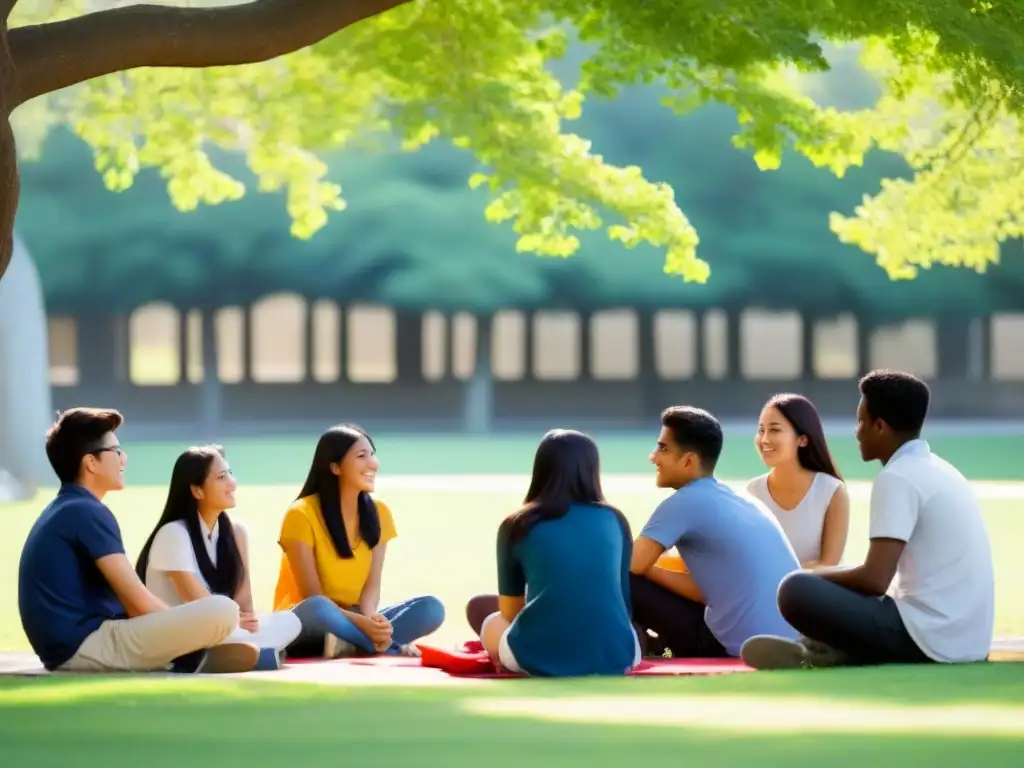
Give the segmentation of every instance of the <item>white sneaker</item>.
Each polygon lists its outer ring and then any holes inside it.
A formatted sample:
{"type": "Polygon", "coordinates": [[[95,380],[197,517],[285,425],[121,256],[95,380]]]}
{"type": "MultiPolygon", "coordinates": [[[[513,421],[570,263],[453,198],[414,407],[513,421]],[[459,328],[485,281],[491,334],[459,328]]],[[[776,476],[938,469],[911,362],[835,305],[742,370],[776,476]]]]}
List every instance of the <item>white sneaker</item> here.
{"type": "Polygon", "coordinates": [[[333,659],[350,658],[359,655],[359,649],[353,644],[330,633],[325,634],[323,657],[327,659],[333,659]]]}
{"type": "Polygon", "coordinates": [[[401,656],[418,658],[422,657],[422,653],[416,646],[411,643],[407,643],[399,646],[397,655],[401,656]]]}

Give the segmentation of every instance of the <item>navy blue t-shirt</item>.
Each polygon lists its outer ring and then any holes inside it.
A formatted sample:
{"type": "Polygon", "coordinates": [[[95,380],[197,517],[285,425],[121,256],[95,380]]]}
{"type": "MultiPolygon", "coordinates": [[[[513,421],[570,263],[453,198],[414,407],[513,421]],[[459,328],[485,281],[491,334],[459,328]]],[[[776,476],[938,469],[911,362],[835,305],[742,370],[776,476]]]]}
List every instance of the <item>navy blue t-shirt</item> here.
{"type": "Polygon", "coordinates": [[[632,627],[629,585],[629,570],[633,543],[626,523],[611,509],[595,505],[574,505],[562,518],[537,523],[524,538],[510,546],[508,537],[511,525],[506,521],[499,530],[498,543],[499,594],[507,597],[525,596],[526,604],[509,629],[508,644],[520,667],[531,676],[623,675],[637,660],[637,639],[632,627]]]}
{"type": "Polygon", "coordinates": [[[34,524],[24,544],[19,569],[18,603],[23,628],[33,649],[47,669],[55,669],[72,658],[86,638],[106,620],[127,618],[124,608],[94,561],[108,555],[125,553],[118,523],[109,509],[84,487],[65,483],[34,524]]]}

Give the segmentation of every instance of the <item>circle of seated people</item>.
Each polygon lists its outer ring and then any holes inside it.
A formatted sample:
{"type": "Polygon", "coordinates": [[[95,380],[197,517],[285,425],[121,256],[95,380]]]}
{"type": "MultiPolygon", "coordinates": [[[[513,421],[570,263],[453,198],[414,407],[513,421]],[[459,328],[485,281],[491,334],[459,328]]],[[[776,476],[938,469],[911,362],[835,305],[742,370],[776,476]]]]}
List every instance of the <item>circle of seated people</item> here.
{"type": "MultiPolygon", "coordinates": [[[[868,554],[862,564],[840,567],[848,536],[850,497],[829,450],[818,411],[806,397],[785,393],[769,399],[760,414],[753,444],[768,470],[737,492],[714,476],[724,439],[714,416],[690,405],[667,408],[650,458],[657,487],[672,490],[635,537],[625,516],[607,501],[601,489],[599,448],[591,436],[572,430],[550,430],[537,448],[526,500],[497,528],[497,593],[476,596],[466,607],[466,618],[495,669],[533,676],[622,675],[649,657],[740,659],[757,669],[900,663],[968,663],[988,658],[994,622],[994,575],[990,545],[978,499],[969,482],[921,438],[931,396],[925,383],[910,374],[882,369],[860,380],[855,434],[863,461],[883,464],[871,494],[868,554]]],[[[127,455],[116,437],[123,417],[115,410],[76,407],[61,414],[46,435],[46,451],[61,487],[26,537],[19,567],[19,609],[24,632],[46,669],[76,671],[156,671],[227,673],[280,668],[288,657],[419,656],[418,642],[442,626],[446,609],[436,596],[418,596],[384,608],[379,605],[387,544],[398,535],[392,510],[374,494],[379,464],[371,436],[354,425],[333,426],[319,437],[306,481],[282,519],[278,540],[281,554],[271,613],[257,614],[253,606],[248,528],[231,516],[237,484],[221,446],[189,447],[174,464],[165,506],[133,567],[105,495],[123,488],[127,455]]]]}

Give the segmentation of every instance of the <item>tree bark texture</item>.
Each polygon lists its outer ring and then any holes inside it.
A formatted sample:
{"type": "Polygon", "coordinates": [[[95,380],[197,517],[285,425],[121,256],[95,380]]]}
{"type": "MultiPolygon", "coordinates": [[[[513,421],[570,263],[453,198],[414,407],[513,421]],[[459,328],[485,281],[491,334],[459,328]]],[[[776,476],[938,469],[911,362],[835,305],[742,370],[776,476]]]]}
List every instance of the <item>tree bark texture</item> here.
{"type": "Polygon", "coordinates": [[[409,0],[253,0],[247,4],[210,8],[194,8],[139,4],[95,12],[68,20],[8,29],[7,18],[18,0],[0,0],[0,227],[0,279],[9,262],[12,250],[13,225],[20,188],[14,140],[8,117],[15,108],[30,99],[109,74],[142,67],[170,67],[199,68],[239,65],[266,61],[308,47],[353,24],[405,4],[409,0]]]}

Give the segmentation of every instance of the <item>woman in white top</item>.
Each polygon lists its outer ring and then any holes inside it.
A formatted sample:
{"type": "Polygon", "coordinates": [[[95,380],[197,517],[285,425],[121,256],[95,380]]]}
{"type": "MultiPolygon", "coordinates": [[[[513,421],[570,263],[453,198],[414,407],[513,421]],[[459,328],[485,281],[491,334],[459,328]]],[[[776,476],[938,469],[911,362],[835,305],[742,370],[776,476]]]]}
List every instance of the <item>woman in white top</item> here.
{"type": "Polygon", "coordinates": [[[220,446],[191,447],[179,456],[173,469],[167,500],[161,516],[140,554],[135,570],[148,589],[172,607],[213,594],[227,595],[238,603],[240,611],[239,628],[223,642],[248,642],[261,649],[257,671],[281,667],[284,649],[301,633],[301,621],[290,611],[258,616],[254,613],[248,559],[248,535],[245,527],[229,517],[225,510],[234,508],[237,484],[220,446]]]}
{"type": "Polygon", "coordinates": [[[763,502],[779,521],[803,567],[809,569],[840,564],[848,535],[849,503],[847,489],[831,457],[818,411],[810,400],[798,394],[778,394],[766,403],[760,415],[755,445],[769,472],[753,479],[747,485],[748,493],[763,502]]]}

